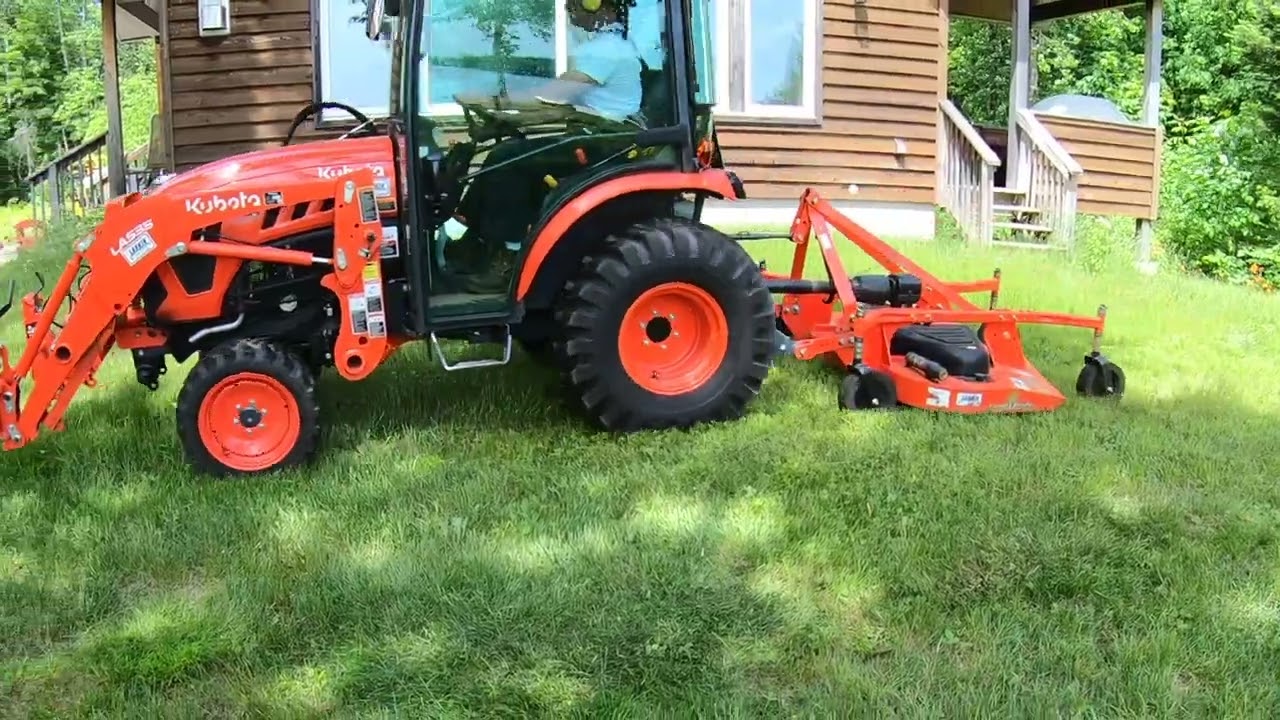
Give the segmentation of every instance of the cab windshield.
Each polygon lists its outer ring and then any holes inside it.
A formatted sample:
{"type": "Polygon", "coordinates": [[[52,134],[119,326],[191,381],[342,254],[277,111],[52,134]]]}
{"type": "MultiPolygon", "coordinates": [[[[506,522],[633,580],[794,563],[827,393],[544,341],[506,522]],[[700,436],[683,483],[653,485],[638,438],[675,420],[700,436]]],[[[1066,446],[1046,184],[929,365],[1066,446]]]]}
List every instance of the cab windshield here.
{"type": "MultiPolygon", "coordinates": [[[[414,93],[417,114],[444,118],[460,116],[457,96],[500,96],[530,91],[582,64],[591,65],[591,56],[638,53],[647,72],[664,70],[667,0],[639,0],[619,14],[576,11],[572,0],[531,0],[505,3],[488,0],[420,0],[423,19],[420,36],[412,40],[405,35],[408,24],[403,18],[387,18],[387,28],[392,36],[392,115],[406,108],[407,93],[414,93]],[[402,87],[403,52],[410,42],[416,42],[420,60],[415,87],[402,87]]],[[[698,105],[714,106],[714,82],[700,80],[713,78],[712,39],[712,0],[692,0],[691,31],[698,105]]],[[[595,94],[608,105],[601,110],[627,110],[627,101],[595,94]]],[[[404,2],[406,12],[417,3],[404,2]]]]}

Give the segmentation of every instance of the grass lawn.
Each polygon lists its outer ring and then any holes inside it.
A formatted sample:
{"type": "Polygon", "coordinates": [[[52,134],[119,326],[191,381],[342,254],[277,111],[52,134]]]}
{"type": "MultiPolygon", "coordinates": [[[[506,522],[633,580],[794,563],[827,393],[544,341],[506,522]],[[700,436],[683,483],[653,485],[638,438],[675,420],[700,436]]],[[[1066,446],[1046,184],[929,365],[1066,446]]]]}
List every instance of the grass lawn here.
{"type": "MultiPolygon", "coordinates": [[[[783,362],[744,421],[696,430],[615,438],[587,430],[558,405],[553,376],[523,356],[502,369],[446,374],[411,347],[362,385],[324,379],[325,450],[311,470],[250,482],[193,478],[181,462],[171,414],[184,368],[172,368],[155,395],[134,383],[127,353],[116,354],[101,374],[105,387],[80,392],[66,429],[0,461],[0,715],[22,717],[103,714],[348,716],[737,715],[1014,717],[1028,715],[1273,717],[1280,709],[1280,455],[1276,451],[1280,410],[1280,298],[1194,280],[1075,269],[1055,256],[962,250],[940,243],[912,245],[915,257],[947,277],[985,277],[997,263],[1006,272],[1003,305],[1092,313],[1101,301],[1110,306],[1106,349],[1128,371],[1128,394],[1120,404],[1073,397],[1057,414],[966,418],[911,411],[888,414],[840,413],[835,405],[838,376],[821,366],[783,362]]],[[[1070,390],[1089,342],[1088,331],[1027,327],[1028,356],[1060,387],[1070,390]]],[[[30,284],[30,260],[20,258],[0,271],[30,284]]],[[[752,246],[784,268],[787,247],[752,246]]],[[[4,336],[21,333],[11,316],[4,336]]]]}

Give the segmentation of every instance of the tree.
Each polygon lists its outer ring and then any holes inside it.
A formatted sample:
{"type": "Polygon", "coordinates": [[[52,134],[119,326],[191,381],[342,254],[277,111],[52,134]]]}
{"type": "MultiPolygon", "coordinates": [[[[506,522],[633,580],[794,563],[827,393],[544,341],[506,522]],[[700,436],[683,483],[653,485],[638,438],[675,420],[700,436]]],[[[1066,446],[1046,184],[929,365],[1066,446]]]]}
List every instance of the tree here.
{"type": "MultiPolygon", "coordinates": [[[[520,36],[513,28],[528,27],[540,40],[553,38],[556,0],[434,0],[427,4],[432,17],[442,19],[467,18],[490,42],[490,52],[496,63],[495,69],[499,74],[500,92],[506,93],[505,76],[518,49],[520,36]]],[[[360,11],[351,20],[362,24],[367,21],[368,9],[366,0],[350,0],[351,4],[360,6],[360,11]]]]}

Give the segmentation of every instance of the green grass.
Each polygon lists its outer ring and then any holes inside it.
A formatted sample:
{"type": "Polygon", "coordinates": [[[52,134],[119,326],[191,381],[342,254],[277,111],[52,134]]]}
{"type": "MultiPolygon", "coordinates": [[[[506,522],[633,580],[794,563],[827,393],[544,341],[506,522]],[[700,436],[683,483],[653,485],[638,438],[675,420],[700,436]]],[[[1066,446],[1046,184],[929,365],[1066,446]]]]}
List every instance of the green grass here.
{"type": "MultiPolygon", "coordinates": [[[[775,370],[748,418],[734,424],[618,438],[592,432],[560,408],[551,374],[523,357],[499,370],[444,374],[414,346],[356,387],[330,376],[321,385],[327,426],[322,457],[312,469],[254,481],[211,481],[186,472],[173,431],[173,402],[185,368],[173,368],[155,395],[133,383],[127,353],[115,354],[102,373],[105,388],[80,392],[65,430],[0,461],[0,714],[14,717],[137,716],[710,716],[1266,716],[1280,711],[1280,461],[1275,450],[1280,399],[1280,301],[1242,290],[1179,277],[1140,277],[1116,268],[1087,273],[1051,256],[960,250],[942,243],[910,245],[916,258],[950,278],[987,276],[996,263],[1005,271],[1004,304],[1089,313],[1102,301],[1111,307],[1106,348],[1128,371],[1129,395],[1119,404],[1074,398],[1053,415],[975,417],[837,412],[838,376],[818,365],[787,362],[775,370]]],[[[1027,353],[1050,379],[1069,390],[1088,345],[1087,331],[1027,327],[1027,353]]],[[[40,251],[0,270],[28,281],[40,251]]],[[[764,253],[782,268],[786,247],[764,253]]]]}

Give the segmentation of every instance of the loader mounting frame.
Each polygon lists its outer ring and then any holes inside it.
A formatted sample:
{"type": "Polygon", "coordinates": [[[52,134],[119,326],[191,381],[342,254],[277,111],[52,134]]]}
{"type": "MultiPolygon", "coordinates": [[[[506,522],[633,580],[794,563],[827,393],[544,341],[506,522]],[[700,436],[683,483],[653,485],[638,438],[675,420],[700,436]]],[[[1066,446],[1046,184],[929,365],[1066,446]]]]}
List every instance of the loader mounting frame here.
{"type": "Polygon", "coordinates": [[[790,337],[788,352],[801,360],[826,359],[850,372],[841,393],[841,406],[849,409],[903,405],[929,410],[969,414],[1042,412],[1054,410],[1065,403],[1065,396],[1030,363],[1024,353],[1018,325],[1026,323],[1070,326],[1092,330],[1093,342],[1076,387],[1082,395],[1118,396],[1123,393],[1123,372],[1100,352],[1107,308],[1101,306],[1096,316],[997,308],[1001,277],[998,268],[991,278],[968,282],[947,282],[935,276],[837,210],[815,190],[809,188],[801,198],[788,238],[796,245],[789,275],[763,271],[767,282],[784,297],[775,306],[780,330],[790,337]],[[980,378],[950,374],[932,359],[916,353],[893,353],[894,334],[905,327],[980,325],[977,336],[990,361],[989,369],[980,378]],[[918,300],[898,306],[862,303],[833,240],[832,227],[850,240],[891,274],[889,279],[908,278],[918,289],[918,300]],[[803,273],[812,237],[816,239],[830,282],[804,280],[803,273]],[[963,296],[968,293],[990,292],[990,307],[983,309],[963,296]]]}

